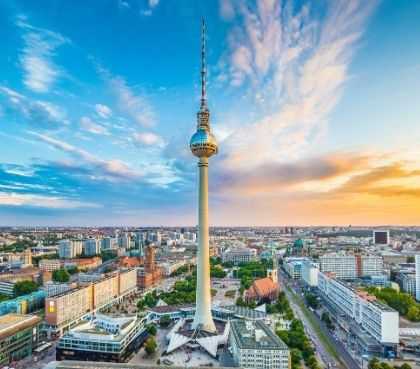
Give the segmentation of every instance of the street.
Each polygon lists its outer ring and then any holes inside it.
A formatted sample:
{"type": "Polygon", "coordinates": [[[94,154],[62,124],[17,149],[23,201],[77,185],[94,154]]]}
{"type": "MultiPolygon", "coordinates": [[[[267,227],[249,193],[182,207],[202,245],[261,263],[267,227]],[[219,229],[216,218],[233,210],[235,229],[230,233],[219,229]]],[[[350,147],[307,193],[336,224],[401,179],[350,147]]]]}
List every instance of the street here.
{"type": "Polygon", "coordinates": [[[329,340],[330,344],[336,352],[338,357],[341,357],[339,362],[329,351],[325,346],[317,331],[302,310],[301,306],[294,301],[299,300],[304,304],[303,298],[294,288],[289,282],[283,271],[280,271],[279,275],[281,283],[284,287],[283,289],[293,310],[297,316],[302,322],[305,328],[305,330],[315,347],[318,355],[327,367],[329,362],[333,366],[342,367],[344,366],[349,369],[360,369],[358,364],[350,355],[345,348],[342,343],[335,339],[316,314],[307,309],[307,314],[311,314],[313,318],[317,321],[320,328],[325,337],[329,340]]]}

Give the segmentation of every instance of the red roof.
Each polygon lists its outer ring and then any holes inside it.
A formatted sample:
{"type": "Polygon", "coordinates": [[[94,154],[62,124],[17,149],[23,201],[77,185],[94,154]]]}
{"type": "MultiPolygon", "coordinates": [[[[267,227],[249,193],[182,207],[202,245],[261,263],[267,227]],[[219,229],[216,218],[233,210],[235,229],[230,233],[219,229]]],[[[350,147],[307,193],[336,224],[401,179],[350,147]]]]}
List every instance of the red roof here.
{"type": "Polygon", "coordinates": [[[278,285],[272,281],[272,279],[268,277],[260,279],[256,280],[255,280],[251,286],[247,291],[247,293],[249,297],[253,296],[264,297],[269,295],[278,290],[278,285]]]}

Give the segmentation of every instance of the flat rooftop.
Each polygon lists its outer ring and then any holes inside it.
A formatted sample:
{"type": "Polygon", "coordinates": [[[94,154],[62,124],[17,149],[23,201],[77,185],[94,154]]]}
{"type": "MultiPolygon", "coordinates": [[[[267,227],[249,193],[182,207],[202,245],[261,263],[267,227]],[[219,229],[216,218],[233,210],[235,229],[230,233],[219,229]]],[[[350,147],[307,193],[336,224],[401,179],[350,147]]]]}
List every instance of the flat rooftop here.
{"type": "Polygon", "coordinates": [[[231,322],[231,331],[234,335],[239,347],[242,349],[269,350],[288,350],[287,346],[275,333],[271,331],[269,327],[260,321],[251,322],[251,321],[236,320],[231,322]]]}
{"type": "Polygon", "coordinates": [[[16,333],[23,329],[33,326],[37,324],[42,320],[37,316],[33,315],[29,315],[15,314],[12,313],[0,316],[0,339],[7,337],[16,333]]]}

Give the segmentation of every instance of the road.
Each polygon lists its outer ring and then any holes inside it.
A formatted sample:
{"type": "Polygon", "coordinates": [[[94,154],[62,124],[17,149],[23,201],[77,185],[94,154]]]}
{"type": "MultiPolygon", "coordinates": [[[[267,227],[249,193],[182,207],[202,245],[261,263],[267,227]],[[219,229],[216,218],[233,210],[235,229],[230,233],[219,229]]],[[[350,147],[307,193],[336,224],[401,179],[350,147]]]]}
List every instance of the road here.
{"type": "Polygon", "coordinates": [[[293,286],[288,283],[288,279],[281,270],[279,274],[282,284],[290,288],[284,288],[284,290],[293,310],[302,322],[308,335],[311,339],[315,347],[318,354],[324,363],[331,363],[331,365],[338,367],[344,367],[348,369],[360,369],[360,367],[356,361],[349,354],[341,342],[337,340],[330,334],[329,330],[325,327],[324,323],[320,321],[317,315],[313,313],[308,309],[306,309],[306,313],[311,315],[318,323],[320,329],[335,351],[337,355],[333,355],[323,342],[323,341],[319,336],[319,332],[313,327],[312,323],[305,314],[300,305],[294,302],[299,299],[301,303],[304,304],[303,300],[300,294],[294,290],[293,286]],[[291,295],[293,292],[294,296],[291,295]]]}

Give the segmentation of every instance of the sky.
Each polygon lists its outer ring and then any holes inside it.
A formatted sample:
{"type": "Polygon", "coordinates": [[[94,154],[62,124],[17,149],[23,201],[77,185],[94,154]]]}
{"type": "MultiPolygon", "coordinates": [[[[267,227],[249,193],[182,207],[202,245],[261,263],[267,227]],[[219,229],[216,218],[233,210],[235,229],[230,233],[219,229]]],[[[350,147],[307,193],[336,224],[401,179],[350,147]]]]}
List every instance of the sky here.
{"type": "Polygon", "coordinates": [[[0,140],[0,225],[138,226],[195,225],[197,221],[197,164],[189,149],[189,139],[195,131],[200,89],[200,23],[203,16],[207,25],[208,96],[212,127],[219,144],[219,154],[210,159],[210,223],[216,226],[279,225],[420,225],[420,22],[420,2],[409,0],[321,0],[317,1],[267,0],[108,0],[77,3],[57,0],[32,1],[6,0],[0,3],[0,140]]]}

